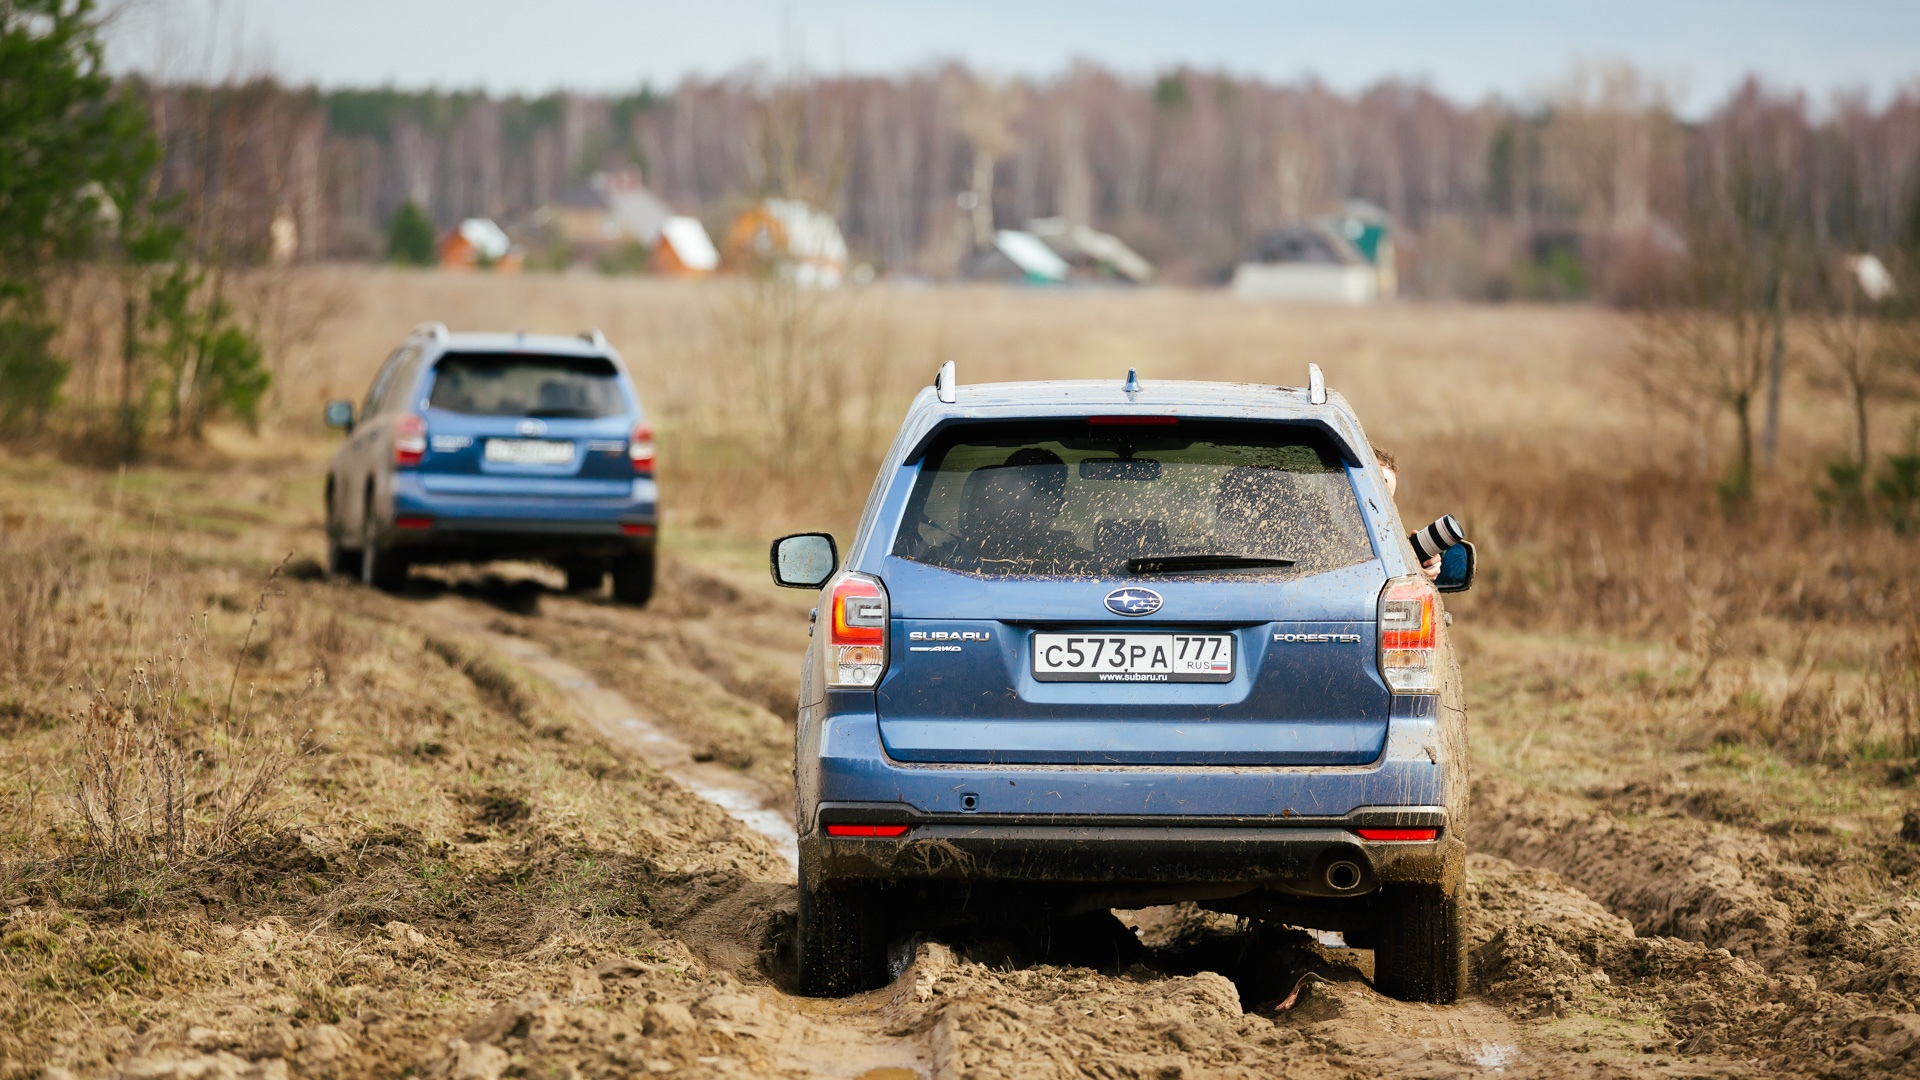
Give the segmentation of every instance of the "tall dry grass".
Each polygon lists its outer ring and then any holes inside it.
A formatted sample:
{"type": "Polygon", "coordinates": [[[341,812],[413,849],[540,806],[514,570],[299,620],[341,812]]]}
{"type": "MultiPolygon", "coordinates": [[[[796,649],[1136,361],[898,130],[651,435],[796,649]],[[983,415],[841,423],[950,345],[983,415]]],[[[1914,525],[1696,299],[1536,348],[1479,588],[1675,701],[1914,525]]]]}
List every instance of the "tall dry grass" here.
{"type": "Polygon", "coordinates": [[[251,582],[227,560],[209,561],[209,540],[195,531],[194,506],[163,511],[148,492],[129,493],[126,475],[96,484],[68,473],[64,485],[12,462],[0,478],[0,495],[13,510],[5,516],[6,573],[0,573],[0,604],[14,616],[0,626],[0,734],[8,743],[6,782],[13,811],[0,838],[0,868],[14,875],[69,874],[99,884],[186,873],[200,861],[222,858],[297,821],[298,798],[287,782],[289,771],[310,745],[306,704],[313,678],[275,670],[273,648],[284,648],[299,615],[279,608],[280,567],[263,566],[251,582]],[[147,514],[126,514],[128,504],[139,504],[147,514]]]}

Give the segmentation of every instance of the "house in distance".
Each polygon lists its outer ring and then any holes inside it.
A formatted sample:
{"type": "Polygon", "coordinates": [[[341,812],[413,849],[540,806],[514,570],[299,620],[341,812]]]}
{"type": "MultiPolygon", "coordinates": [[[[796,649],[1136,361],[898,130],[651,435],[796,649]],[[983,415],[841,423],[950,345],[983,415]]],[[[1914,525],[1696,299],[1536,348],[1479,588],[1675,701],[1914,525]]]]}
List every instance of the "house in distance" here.
{"type": "Polygon", "coordinates": [[[698,219],[675,214],[665,201],[645,186],[637,171],[597,172],[582,183],[571,186],[533,214],[532,223],[552,247],[574,265],[597,265],[610,270],[648,270],[676,276],[702,276],[718,268],[718,254],[698,219]]]}
{"type": "Polygon", "coordinates": [[[1153,281],[1154,267],[1115,236],[1061,217],[1032,219],[1024,230],[1002,229],[995,233],[992,247],[977,255],[965,274],[970,279],[1042,284],[1101,281],[1143,285],[1153,281]]]}
{"type": "Polygon", "coordinates": [[[804,287],[836,289],[847,276],[848,250],[843,236],[833,216],[796,199],[768,198],[740,215],[729,228],[725,244],[726,263],[733,268],[750,273],[773,273],[804,287]]]}
{"type": "Polygon", "coordinates": [[[1382,209],[1362,200],[1352,200],[1340,214],[1294,222],[1273,231],[1261,240],[1252,258],[1236,266],[1231,287],[1233,294],[1244,298],[1356,305],[1364,305],[1391,298],[1398,292],[1391,220],[1382,209]]]}
{"type": "Polygon", "coordinates": [[[442,269],[459,270],[483,269],[504,272],[518,272],[522,267],[522,254],[502,229],[489,218],[468,218],[441,239],[438,248],[439,264],[442,269]]]}

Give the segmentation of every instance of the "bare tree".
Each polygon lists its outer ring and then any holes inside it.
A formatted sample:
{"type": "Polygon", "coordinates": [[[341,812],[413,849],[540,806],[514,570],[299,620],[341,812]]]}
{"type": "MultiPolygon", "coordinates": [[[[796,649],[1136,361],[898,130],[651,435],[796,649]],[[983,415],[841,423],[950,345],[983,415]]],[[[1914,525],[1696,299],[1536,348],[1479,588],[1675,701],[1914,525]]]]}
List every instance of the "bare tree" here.
{"type": "Polygon", "coordinates": [[[1870,465],[1869,408],[1873,401],[1911,375],[1903,327],[1888,315],[1885,302],[1894,297],[1892,280],[1877,257],[1858,255],[1830,255],[1818,265],[1822,307],[1811,320],[1819,351],[1829,374],[1839,382],[1847,397],[1851,415],[1849,461],[1863,477],[1870,465]]]}
{"type": "Polygon", "coordinates": [[[1013,125],[1025,102],[1025,90],[1016,82],[999,83],[988,77],[980,77],[973,81],[963,100],[960,123],[972,150],[971,192],[972,198],[971,215],[974,246],[984,249],[993,243],[994,227],[992,204],[995,166],[1014,148],[1013,125]]]}

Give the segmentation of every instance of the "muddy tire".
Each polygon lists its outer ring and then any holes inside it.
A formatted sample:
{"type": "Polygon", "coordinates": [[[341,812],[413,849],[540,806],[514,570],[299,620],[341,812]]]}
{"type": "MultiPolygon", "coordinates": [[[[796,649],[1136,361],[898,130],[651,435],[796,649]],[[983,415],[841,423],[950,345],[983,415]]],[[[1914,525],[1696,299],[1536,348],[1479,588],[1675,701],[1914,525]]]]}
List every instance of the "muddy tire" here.
{"type": "Polygon", "coordinates": [[[326,528],[326,567],[330,574],[354,578],[359,576],[361,563],[359,551],[343,546],[339,534],[339,527],[334,519],[333,500],[329,489],[326,528]]]}
{"type": "Polygon", "coordinates": [[[382,548],[378,541],[377,524],[370,505],[365,514],[365,527],[360,557],[360,574],[363,584],[390,593],[402,592],[407,586],[411,566],[404,557],[382,548]]]}
{"type": "Polygon", "coordinates": [[[1405,1001],[1452,1004],[1466,991],[1467,963],[1464,917],[1458,889],[1451,896],[1433,888],[1402,887],[1391,890],[1382,920],[1375,932],[1375,987],[1384,994],[1405,1001]]]}
{"type": "Polygon", "coordinates": [[[623,556],[614,560],[612,570],[614,599],[622,603],[637,606],[644,606],[650,599],[654,589],[656,573],[656,556],[650,552],[644,555],[623,556]]]}
{"type": "Polygon", "coordinates": [[[811,888],[806,873],[801,872],[795,941],[800,994],[813,997],[842,997],[881,987],[889,980],[885,935],[879,908],[871,888],[853,886],[817,891],[811,888]]]}
{"type": "Polygon", "coordinates": [[[604,564],[594,563],[573,563],[565,566],[566,590],[570,593],[585,593],[596,592],[603,586],[607,572],[604,564]]]}

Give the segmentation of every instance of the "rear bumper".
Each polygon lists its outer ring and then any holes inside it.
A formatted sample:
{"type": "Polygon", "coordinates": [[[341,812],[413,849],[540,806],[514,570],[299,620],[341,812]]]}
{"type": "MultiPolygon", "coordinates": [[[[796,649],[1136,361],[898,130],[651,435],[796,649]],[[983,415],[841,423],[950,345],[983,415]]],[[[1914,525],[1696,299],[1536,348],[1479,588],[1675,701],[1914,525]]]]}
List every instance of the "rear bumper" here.
{"type": "Polygon", "coordinates": [[[1260,884],[1308,897],[1361,894],[1388,882],[1457,884],[1465,849],[1452,834],[1460,808],[1449,806],[1451,768],[1439,716],[1394,717],[1380,757],[1364,766],[1079,766],[906,763],[887,757],[873,713],[841,712],[822,717],[816,758],[801,761],[801,858],[812,879],[954,880],[1128,885],[1221,883],[1260,884]],[[1361,827],[1438,827],[1433,841],[1365,841],[1354,831],[1361,827]],[[824,824],[905,824],[911,830],[900,838],[827,836],[824,824]],[[1351,860],[1365,871],[1361,886],[1340,891],[1322,888],[1330,862],[1351,860]]]}
{"type": "MultiPolygon", "coordinates": [[[[1446,831],[1443,807],[1367,809],[1334,821],[1319,820],[1295,824],[1105,823],[1047,824],[986,821],[963,823],[927,821],[900,838],[828,836],[821,828],[801,846],[813,880],[949,880],[1127,886],[1226,883],[1263,886],[1303,897],[1362,896],[1383,884],[1422,883],[1452,887],[1464,862],[1465,846],[1446,831]],[[1365,825],[1441,827],[1434,841],[1364,841],[1354,830],[1365,825]],[[1339,887],[1329,884],[1330,871],[1341,862],[1358,868],[1358,878],[1339,887]]],[[[899,812],[869,806],[822,806],[821,820],[836,823],[860,817],[901,819],[899,812]]]]}
{"type": "Polygon", "coordinates": [[[381,539],[388,548],[420,558],[453,561],[507,558],[616,557],[653,551],[658,524],[656,484],[650,479],[635,479],[625,496],[596,496],[525,494],[455,494],[425,490],[418,474],[400,473],[395,476],[392,513],[381,539]],[[414,527],[398,528],[397,523],[409,519],[414,527]]]}

